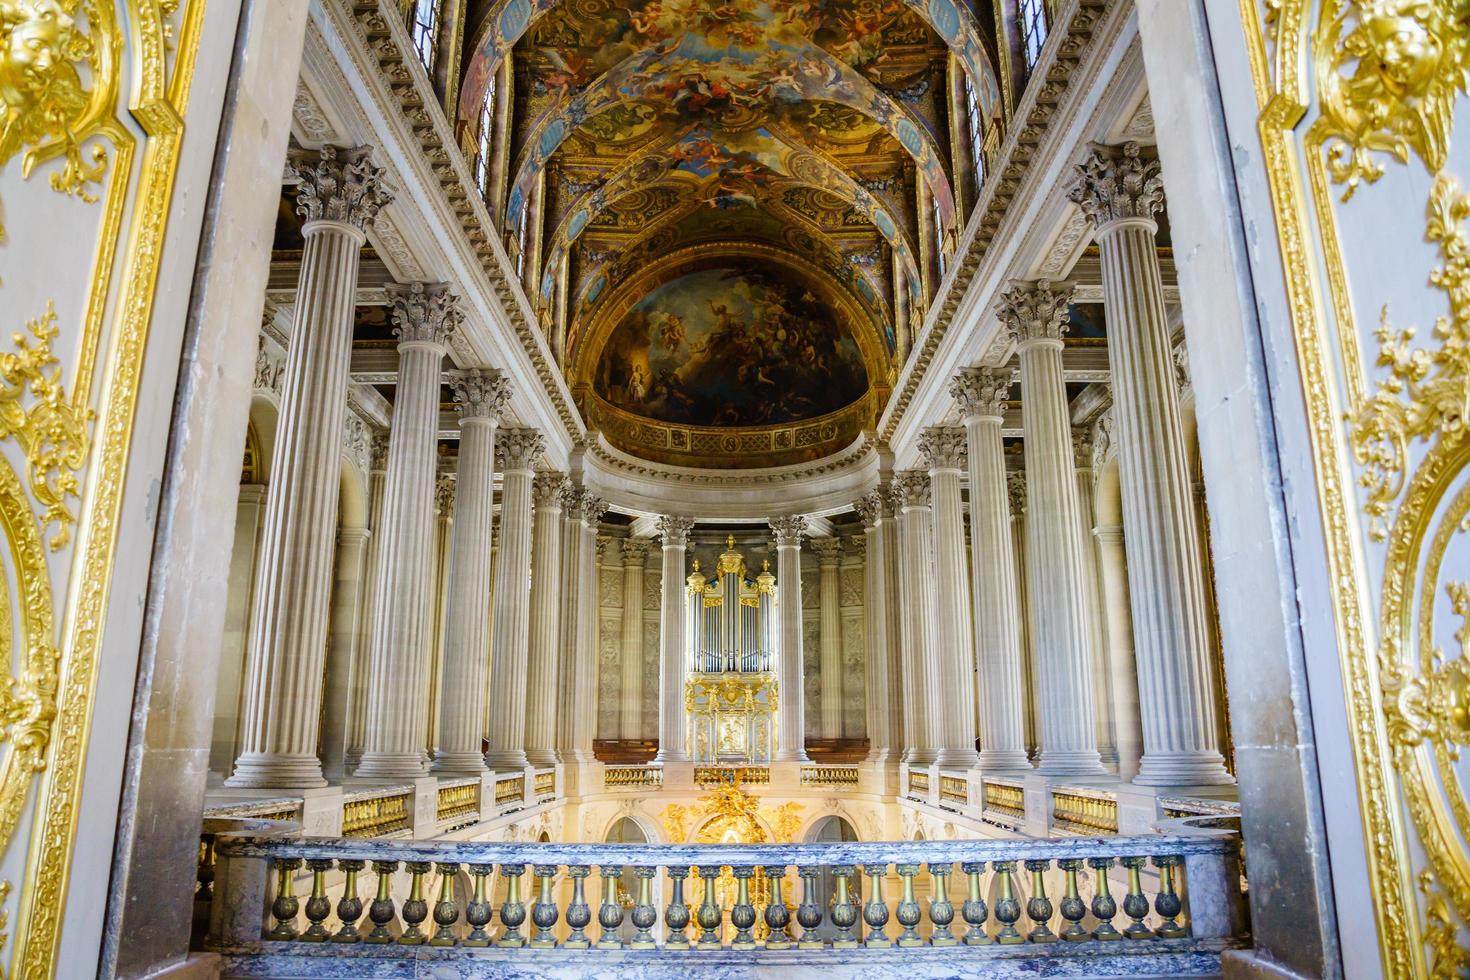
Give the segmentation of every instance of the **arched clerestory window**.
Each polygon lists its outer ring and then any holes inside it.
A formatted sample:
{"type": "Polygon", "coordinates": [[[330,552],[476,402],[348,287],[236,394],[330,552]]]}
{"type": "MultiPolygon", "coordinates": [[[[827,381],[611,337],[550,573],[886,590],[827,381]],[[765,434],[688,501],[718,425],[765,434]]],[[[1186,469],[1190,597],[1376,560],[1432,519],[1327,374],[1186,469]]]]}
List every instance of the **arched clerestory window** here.
{"type": "Polygon", "coordinates": [[[1026,66],[1028,70],[1034,67],[1047,37],[1049,29],[1045,0],[1019,0],[1018,18],[1026,66]]]}
{"type": "Polygon", "coordinates": [[[426,70],[432,73],[435,65],[438,35],[441,17],[441,0],[414,0],[409,21],[409,26],[412,42],[419,58],[426,70]]]}
{"type": "Polygon", "coordinates": [[[487,201],[491,198],[490,180],[494,138],[495,101],[497,92],[496,83],[496,73],[492,73],[489,78],[486,93],[478,114],[477,125],[476,153],[474,163],[474,172],[477,185],[487,201]]]}

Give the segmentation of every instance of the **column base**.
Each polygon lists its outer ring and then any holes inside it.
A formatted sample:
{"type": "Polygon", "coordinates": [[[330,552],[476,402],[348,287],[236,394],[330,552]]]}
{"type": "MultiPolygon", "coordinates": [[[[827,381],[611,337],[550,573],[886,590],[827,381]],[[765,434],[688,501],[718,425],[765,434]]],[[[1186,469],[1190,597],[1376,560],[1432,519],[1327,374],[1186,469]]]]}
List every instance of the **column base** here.
{"type": "Polygon", "coordinates": [[[519,771],[528,768],[529,764],[526,754],[522,749],[514,750],[492,750],[484,753],[484,763],[490,770],[500,773],[519,771]]]}
{"type": "Polygon", "coordinates": [[[547,768],[556,765],[559,761],[555,751],[549,748],[537,749],[526,749],[527,764],[536,768],[547,768]]]}
{"type": "Polygon", "coordinates": [[[1036,768],[1039,773],[1049,775],[1104,777],[1110,775],[1101,762],[1100,756],[1096,750],[1055,751],[1043,749],[1036,768]]]}
{"type": "Polygon", "coordinates": [[[436,755],[431,766],[431,772],[438,775],[455,775],[476,776],[486,773],[486,768],[483,757],[477,750],[466,752],[444,752],[436,755]]]}
{"type": "Polygon", "coordinates": [[[939,755],[938,749],[912,749],[905,753],[902,761],[911,767],[918,768],[928,767],[934,763],[939,755]]]}
{"type": "Polygon", "coordinates": [[[1010,750],[982,750],[978,755],[976,766],[984,775],[1022,774],[1033,771],[1033,767],[1027,753],[1022,749],[1010,750]]]}
{"type": "Polygon", "coordinates": [[[232,788],[317,788],[326,786],[327,782],[323,775],[320,761],[315,755],[286,755],[267,753],[244,753],[237,759],[233,774],[224,781],[224,786],[232,788]]]}
{"type": "Polygon", "coordinates": [[[1138,772],[1132,780],[1135,784],[1150,786],[1177,786],[1232,785],[1236,781],[1225,768],[1223,757],[1216,751],[1197,751],[1193,752],[1150,752],[1145,754],[1140,762],[1138,772]]]}
{"type": "Polygon", "coordinates": [[[353,775],[353,779],[375,781],[420,778],[428,774],[428,761],[422,752],[405,753],[379,752],[367,751],[363,756],[353,775]]]}
{"type": "Polygon", "coordinates": [[[976,765],[978,758],[977,752],[973,749],[953,749],[947,748],[939,751],[936,756],[935,763],[940,769],[970,769],[976,765]]]}

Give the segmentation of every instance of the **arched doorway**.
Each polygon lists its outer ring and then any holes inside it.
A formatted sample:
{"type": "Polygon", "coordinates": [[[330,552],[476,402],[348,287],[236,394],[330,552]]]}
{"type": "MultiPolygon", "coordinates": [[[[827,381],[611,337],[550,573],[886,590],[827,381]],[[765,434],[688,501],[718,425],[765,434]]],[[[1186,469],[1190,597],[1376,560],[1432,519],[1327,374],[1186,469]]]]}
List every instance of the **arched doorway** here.
{"type": "MultiPolygon", "coordinates": [[[[634,866],[629,865],[622,868],[622,872],[616,883],[616,900],[623,910],[623,921],[617,931],[619,937],[625,944],[631,940],[637,929],[630,920],[630,914],[636,902],[637,882],[634,866]]],[[[604,838],[604,843],[621,844],[641,844],[650,843],[649,835],[639,823],[631,817],[624,816],[615,820],[609,827],[604,838]]],[[[600,890],[597,897],[598,906],[603,901],[600,890]]],[[[597,914],[594,907],[594,921],[597,914]]]]}
{"type": "MultiPolygon", "coordinates": [[[[807,840],[812,843],[840,843],[860,841],[860,837],[852,823],[841,815],[829,815],[815,822],[808,831],[807,840]]],[[[830,867],[824,865],[816,881],[816,900],[826,911],[822,925],[818,931],[823,939],[830,941],[837,930],[831,923],[830,911],[836,896],[835,880],[830,867]]],[[[849,883],[849,901],[857,906],[861,923],[861,907],[863,899],[865,878],[860,868],[855,868],[849,883]]]]}

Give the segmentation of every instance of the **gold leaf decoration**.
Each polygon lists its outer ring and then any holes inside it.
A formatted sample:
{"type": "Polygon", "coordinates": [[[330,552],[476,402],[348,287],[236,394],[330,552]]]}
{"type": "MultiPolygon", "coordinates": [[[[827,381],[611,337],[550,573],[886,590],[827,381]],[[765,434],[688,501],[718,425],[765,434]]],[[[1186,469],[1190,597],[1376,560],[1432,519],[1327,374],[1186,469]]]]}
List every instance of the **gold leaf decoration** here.
{"type": "Polygon", "coordinates": [[[1444,896],[1438,889],[1434,875],[1427,869],[1418,875],[1418,889],[1426,897],[1425,927],[1425,942],[1431,953],[1430,972],[1431,980],[1455,980],[1464,976],[1470,969],[1470,952],[1460,947],[1457,940],[1457,932],[1444,896]]]}
{"type": "Polygon", "coordinates": [[[1453,103],[1458,93],[1466,92],[1470,42],[1463,4],[1444,0],[1341,0],[1327,4],[1315,43],[1322,127],[1327,137],[1328,168],[1335,182],[1347,184],[1342,199],[1347,201],[1362,182],[1373,183],[1384,173],[1381,153],[1406,163],[1412,151],[1433,174],[1444,166],[1453,120],[1453,103]]]}
{"type": "MultiPolygon", "coordinates": [[[[92,203],[97,199],[87,188],[101,180],[107,166],[107,151],[100,143],[83,148],[84,141],[107,126],[115,99],[117,53],[110,40],[116,36],[111,5],[93,0],[0,0],[0,168],[24,150],[22,172],[27,178],[37,165],[59,156],[66,160],[62,169],[49,175],[52,189],[92,203]],[[110,39],[96,44],[93,37],[110,39]]],[[[0,223],[0,241],[4,241],[4,226],[0,223]]]]}
{"type": "Polygon", "coordinates": [[[1379,343],[1377,364],[1390,372],[1351,421],[1351,437],[1354,456],[1363,469],[1358,482],[1369,491],[1365,509],[1370,519],[1370,535],[1380,542],[1386,536],[1388,511],[1403,489],[1408,442],[1437,434],[1460,439],[1470,423],[1470,244],[1461,225],[1470,211],[1470,196],[1461,193],[1457,180],[1442,174],[1436,180],[1428,203],[1426,239],[1438,244],[1443,264],[1431,271],[1429,283],[1446,294],[1451,312],[1436,319],[1432,332],[1437,348],[1415,346],[1416,328],[1395,329],[1385,306],[1375,335],[1379,343]]]}
{"type": "Polygon", "coordinates": [[[49,342],[57,333],[55,306],[49,300],[44,315],[26,324],[35,344],[18,332],[11,337],[17,352],[0,355],[0,440],[14,435],[27,457],[29,485],[36,500],[44,506],[43,525],[57,525],[49,543],[53,552],[68,544],[75,518],[68,506],[68,498],[78,496],[77,472],[84,465],[89,444],[86,426],[93,413],[77,409],[67,399],[49,342]],[[33,400],[29,407],[22,403],[28,390],[33,400]]]}

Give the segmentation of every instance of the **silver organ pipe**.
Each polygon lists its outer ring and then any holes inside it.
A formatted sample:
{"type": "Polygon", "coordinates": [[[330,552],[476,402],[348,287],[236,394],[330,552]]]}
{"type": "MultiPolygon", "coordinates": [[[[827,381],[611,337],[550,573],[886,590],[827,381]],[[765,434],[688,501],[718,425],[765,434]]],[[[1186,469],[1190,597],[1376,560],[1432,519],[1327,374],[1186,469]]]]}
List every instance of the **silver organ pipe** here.
{"type": "Polygon", "coordinates": [[[722,554],[713,579],[700,572],[698,561],[688,579],[689,613],[689,659],[692,671],[699,673],[744,673],[769,672],[774,669],[774,577],[767,567],[753,579],[749,578],[742,555],[735,551],[733,536],[728,541],[728,550],[722,554]]]}

